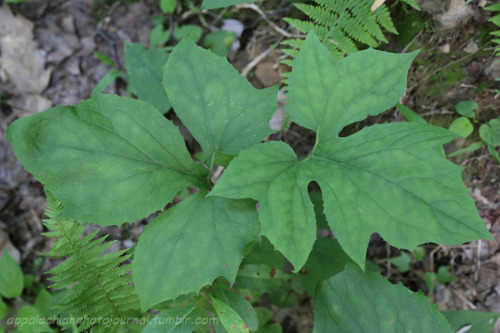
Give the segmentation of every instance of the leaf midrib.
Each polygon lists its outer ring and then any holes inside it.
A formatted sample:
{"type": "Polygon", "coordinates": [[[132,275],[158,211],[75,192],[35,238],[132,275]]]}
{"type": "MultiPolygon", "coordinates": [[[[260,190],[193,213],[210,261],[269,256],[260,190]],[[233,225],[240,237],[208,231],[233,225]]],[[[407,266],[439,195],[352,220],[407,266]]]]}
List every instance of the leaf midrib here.
{"type": "Polygon", "coordinates": [[[94,149],[86,149],[81,147],[56,143],[44,140],[39,140],[39,142],[51,145],[63,147],[69,149],[84,151],[92,153],[96,153],[121,158],[129,159],[141,162],[155,165],[177,172],[198,178],[199,179],[205,181],[205,179],[193,173],[164,164],[157,162],[153,160],[146,160],[126,155],[114,153],[107,151],[102,151],[94,149]]]}

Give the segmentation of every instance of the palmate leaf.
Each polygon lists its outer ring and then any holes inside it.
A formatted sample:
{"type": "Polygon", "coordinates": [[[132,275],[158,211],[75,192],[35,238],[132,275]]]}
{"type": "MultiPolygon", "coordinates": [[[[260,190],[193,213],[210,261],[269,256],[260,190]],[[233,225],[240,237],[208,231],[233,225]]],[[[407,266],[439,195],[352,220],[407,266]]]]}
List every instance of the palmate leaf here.
{"type": "Polygon", "coordinates": [[[423,124],[405,123],[384,124],[368,127],[349,137],[338,137],[339,132],[347,125],[383,111],[396,103],[404,91],[407,71],[415,54],[393,54],[372,50],[360,51],[336,63],[314,34],[310,32],[296,60],[289,82],[289,112],[295,122],[316,132],[317,140],[311,155],[299,161],[291,148],[283,142],[270,142],[258,145],[244,151],[234,159],[210,194],[233,198],[257,198],[260,206],[259,216],[262,232],[292,263],[297,271],[305,263],[316,238],[314,210],[308,195],[308,184],[315,180],[321,187],[327,220],[344,251],[360,266],[364,267],[368,239],[372,233],[377,232],[392,245],[410,250],[424,242],[455,244],[482,238],[491,238],[477,212],[473,201],[461,180],[461,168],[442,158],[436,147],[455,138],[455,134],[444,129],[423,124]]]}
{"type": "Polygon", "coordinates": [[[270,132],[269,121],[276,107],[276,88],[258,92],[226,60],[195,46],[193,42],[183,41],[170,56],[165,75],[167,79],[179,79],[173,83],[189,90],[196,85],[201,98],[194,101],[185,98],[167,84],[167,91],[177,113],[193,133],[197,132],[214,134],[204,153],[210,163],[204,166],[194,161],[189,154],[179,130],[159,113],[150,103],[106,95],[97,95],[77,106],[57,107],[16,121],[9,128],[8,137],[18,157],[24,165],[50,192],[62,200],[62,218],[108,225],[133,221],[161,209],[181,190],[187,187],[198,187],[200,192],[159,216],[145,230],[137,246],[133,266],[137,292],[141,298],[141,306],[145,308],[185,293],[195,292],[221,275],[233,283],[242,257],[242,251],[246,244],[257,238],[259,230],[254,201],[219,198],[204,198],[210,185],[210,170],[216,154],[237,152],[263,139],[270,132]],[[222,72],[230,87],[226,91],[217,89],[208,78],[220,76],[222,72]],[[177,70],[190,70],[181,61],[190,62],[197,69],[194,74],[178,77],[174,74],[177,70]],[[157,288],[157,280],[168,276],[161,288],[157,288]],[[249,134],[249,139],[240,139],[235,133],[249,134]],[[256,132],[247,132],[250,125],[257,127],[256,132]],[[258,106],[253,106],[254,98],[259,98],[258,106]],[[219,109],[212,109],[210,105],[219,105],[219,109]],[[227,121],[220,115],[229,115],[227,121]]]}
{"type": "Polygon", "coordinates": [[[344,272],[319,284],[315,299],[315,315],[314,332],[378,332],[382,333],[395,332],[452,332],[447,321],[441,313],[436,305],[430,304],[430,300],[421,293],[414,293],[402,286],[393,285],[377,273],[369,271],[363,273],[359,268],[352,264],[347,264],[344,272]]]}
{"type": "Polygon", "coordinates": [[[62,218],[95,223],[101,225],[111,225],[134,221],[164,207],[183,188],[205,184],[207,170],[193,161],[177,128],[149,103],[110,95],[96,95],[76,106],[61,106],[17,120],[9,127],[7,135],[17,156],[27,171],[33,174],[38,181],[45,185],[45,189],[61,200],[63,207],[62,218]]]}
{"type": "MultiPolygon", "coordinates": [[[[205,197],[208,183],[195,194],[158,216],[143,232],[136,248],[133,273],[137,291],[141,300],[141,306],[145,309],[162,301],[175,298],[180,294],[195,292],[222,275],[233,284],[242,256],[242,250],[248,243],[258,238],[259,230],[255,201],[205,197]],[[158,277],[166,277],[167,281],[176,281],[158,286],[158,277]]],[[[165,69],[164,86],[176,113],[203,147],[207,168],[211,169],[216,154],[221,152],[232,154],[262,140],[270,133],[269,120],[274,112],[277,93],[276,89],[256,90],[227,61],[185,39],[172,51],[165,69]],[[249,127],[255,127],[256,131],[250,132],[249,127]],[[254,104],[255,97],[259,101],[254,104]]]]}

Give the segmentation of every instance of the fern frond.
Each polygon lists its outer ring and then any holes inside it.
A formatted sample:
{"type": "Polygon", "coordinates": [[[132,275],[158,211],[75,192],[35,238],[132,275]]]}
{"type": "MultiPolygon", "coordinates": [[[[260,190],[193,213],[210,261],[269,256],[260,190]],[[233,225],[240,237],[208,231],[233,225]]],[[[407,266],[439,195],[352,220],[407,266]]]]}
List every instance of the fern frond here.
{"type": "Polygon", "coordinates": [[[281,126],[280,133],[283,133],[288,128],[292,121],[291,122],[291,117],[289,113],[285,110],[287,109],[283,109],[281,126]]]}
{"type": "Polygon", "coordinates": [[[372,13],[370,9],[373,2],[372,0],[312,0],[316,3],[314,5],[304,4],[295,4],[297,8],[310,18],[311,21],[305,21],[297,19],[284,19],[291,25],[303,33],[307,33],[313,29],[321,40],[328,36],[336,47],[336,50],[347,55],[356,51],[355,41],[368,46],[376,47],[382,42],[387,41],[380,27],[397,34],[387,8],[384,4],[372,13]]]}
{"type": "MultiPolygon", "coordinates": [[[[105,242],[107,237],[96,238],[98,230],[82,237],[85,226],[72,221],[61,218],[62,205],[54,196],[47,192],[47,203],[46,215],[50,218],[43,221],[48,230],[44,235],[51,238],[59,238],[51,250],[45,255],[51,258],[67,258],[61,263],[46,273],[55,275],[48,279],[55,283],[50,288],[69,288],[55,307],[63,314],[67,314],[76,319],[76,326],[81,333],[92,328],[92,332],[114,332],[121,331],[126,327],[129,332],[140,331],[134,329],[134,320],[138,321],[142,317],[140,312],[139,301],[132,284],[132,277],[128,273],[130,269],[125,262],[131,255],[125,255],[126,250],[103,254],[115,242],[105,242]]],[[[64,329],[74,326],[68,324],[64,329]]]]}
{"type": "Polygon", "coordinates": [[[394,34],[399,34],[394,26],[394,25],[390,16],[390,13],[387,7],[383,5],[373,12],[375,16],[377,22],[385,29],[390,32],[394,34]]]}
{"type": "MultiPolygon", "coordinates": [[[[497,26],[500,27],[500,3],[497,3],[484,8],[486,10],[494,12],[499,12],[494,17],[489,20],[489,22],[491,22],[497,26]]],[[[500,37],[500,28],[499,30],[490,33],[492,35],[496,37],[500,37]]],[[[494,43],[499,45],[497,46],[500,46],[500,39],[496,38],[495,38],[491,40],[494,43]]],[[[496,55],[500,57],[500,47],[495,47],[496,55]]]]}

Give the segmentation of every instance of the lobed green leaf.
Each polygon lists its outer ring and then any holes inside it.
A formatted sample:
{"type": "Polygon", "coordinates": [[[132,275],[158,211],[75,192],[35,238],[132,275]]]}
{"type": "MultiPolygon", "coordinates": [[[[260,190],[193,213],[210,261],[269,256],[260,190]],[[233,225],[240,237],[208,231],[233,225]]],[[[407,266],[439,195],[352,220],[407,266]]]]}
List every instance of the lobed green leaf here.
{"type": "Polygon", "coordinates": [[[132,43],[124,43],[124,50],[125,64],[129,79],[129,89],[142,100],[151,102],[155,108],[164,114],[170,109],[170,103],[166,93],[162,85],[163,74],[163,68],[166,64],[169,55],[163,50],[155,48],[148,48],[140,44],[132,43]]]}
{"type": "Polygon", "coordinates": [[[204,186],[207,173],[206,169],[193,161],[177,128],[149,103],[110,95],[95,95],[92,99],[84,101],[79,105],[58,107],[17,120],[9,127],[7,135],[17,156],[27,171],[33,174],[38,181],[45,185],[45,189],[61,200],[64,208],[61,217],[104,225],[120,224],[136,220],[163,208],[181,189],[191,186],[204,186]]]}
{"type": "Polygon", "coordinates": [[[0,259],[0,296],[7,298],[14,298],[20,296],[24,287],[24,282],[22,270],[16,260],[11,257],[7,250],[4,250],[1,258],[0,259]]]}
{"type": "Polygon", "coordinates": [[[270,128],[269,121],[276,109],[277,86],[263,90],[257,90],[224,59],[209,51],[196,46],[192,41],[186,39],[179,43],[171,54],[166,66],[163,84],[176,113],[202,147],[205,161],[210,161],[217,152],[222,152],[228,155],[236,155],[242,150],[260,142],[274,131],[270,128]]]}
{"type": "Polygon", "coordinates": [[[320,284],[315,299],[315,313],[314,332],[378,332],[382,333],[397,332],[452,332],[447,321],[439,311],[436,305],[431,304],[429,299],[420,292],[414,293],[402,286],[393,285],[377,273],[369,271],[363,273],[359,268],[352,264],[347,264],[344,272],[320,284]]]}
{"type": "Polygon", "coordinates": [[[454,332],[481,333],[489,333],[493,331],[496,322],[500,316],[500,313],[494,313],[474,311],[456,310],[442,312],[443,314],[449,322],[454,332]]]}
{"type": "Polygon", "coordinates": [[[148,324],[141,333],[154,333],[158,332],[171,333],[192,333],[196,326],[195,322],[200,313],[199,309],[194,302],[183,307],[173,308],[168,309],[156,315],[148,324]]]}
{"type": "Polygon", "coordinates": [[[362,120],[371,115],[376,115],[395,105],[405,91],[407,71],[418,51],[407,54],[396,54],[379,51],[372,49],[357,52],[339,61],[335,61],[313,32],[309,33],[299,54],[294,62],[294,68],[289,79],[289,103],[287,110],[291,116],[293,121],[316,132],[319,142],[337,137],[342,128],[352,123],[362,120]]]}
{"type": "Polygon", "coordinates": [[[355,262],[364,267],[368,239],[372,233],[377,232],[392,245],[412,251],[419,244],[429,241],[446,244],[455,244],[482,238],[492,238],[478,214],[473,201],[461,180],[461,168],[444,159],[437,148],[458,136],[447,130],[426,124],[408,123],[395,123],[368,127],[348,137],[337,137],[344,126],[370,115],[374,115],[395,104],[402,94],[407,69],[414,55],[394,55],[373,50],[360,52],[335,63],[326,49],[313,34],[309,34],[297,59],[290,77],[289,112],[299,124],[317,131],[316,145],[308,158],[299,161],[290,147],[281,142],[269,142],[247,149],[233,160],[210,194],[234,198],[257,198],[260,206],[259,216],[262,232],[291,262],[297,270],[303,266],[313,246],[316,235],[314,210],[308,195],[308,184],[314,180],[321,187],[325,213],[330,227],[344,250],[355,262]]]}
{"type": "Polygon", "coordinates": [[[219,300],[223,302],[233,309],[240,317],[243,321],[248,329],[254,331],[258,329],[259,323],[257,314],[255,310],[251,304],[242,296],[236,293],[219,286],[214,286],[212,290],[213,290],[213,296],[219,300]]]}
{"type": "Polygon", "coordinates": [[[218,276],[223,276],[232,283],[234,282],[242,256],[242,250],[251,241],[257,239],[259,230],[255,203],[251,200],[230,200],[223,198],[205,197],[205,191],[202,190],[164,212],[152,221],[144,230],[135,249],[133,264],[133,274],[136,290],[140,298],[141,306],[144,310],[165,300],[174,299],[181,294],[199,291],[204,285],[210,285],[218,276]],[[167,282],[159,284],[157,283],[159,276],[167,282]]]}

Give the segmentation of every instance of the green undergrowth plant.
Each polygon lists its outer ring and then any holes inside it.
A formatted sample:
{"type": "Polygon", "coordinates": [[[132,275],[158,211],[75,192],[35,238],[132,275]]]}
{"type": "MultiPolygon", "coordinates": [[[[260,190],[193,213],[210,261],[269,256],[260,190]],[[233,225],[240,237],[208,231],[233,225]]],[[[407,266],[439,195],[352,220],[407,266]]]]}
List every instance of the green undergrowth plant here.
{"type": "Polygon", "coordinates": [[[47,204],[46,215],[50,218],[44,221],[44,225],[49,231],[43,235],[58,239],[46,256],[53,259],[66,258],[63,262],[46,273],[54,275],[50,279],[53,283],[50,288],[62,289],[72,286],[59,301],[56,309],[62,314],[74,319],[66,322],[61,321],[64,330],[77,326],[79,331],[84,331],[91,327],[93,332],[116,332],[139,323],[142,318],[139,308],[139,300],[132,284],[132,276],[127,272],[131,271],[125,262],[130,256],[125,250],[103,254],[114,242],[105,242],[106,236],[95,239],[98,230],[82,237],[85,225],[61,217],[62,204],[47,191],[47,204]],[[94,320],[101,317],[103,320],[94,320]]]}
{"type": "MultiPolygon", "coordinates": [[[[479,134],[480,140],[469,145],[454,152],[449,155],[451,157],[466,153],[472,152],[486,145],[491,155],[500,163],[500,157],[496,149],[496,147],[500,146],[500,117],[491,119],[485,123],[480,125],[479,130],[479,134]]],[[[468,137],[473,133],[474,129],[472,122],[477,123],[475,111],[479,106],[473,101],[462,101],[455,106],[456,111],[462,116],[453,121],[450,126],[450,130],[454,131],[463,137],[468,137]]]]}
{"type": "MultiPolygon", "coordinates": [[[[452,157],[467,153],[470,153],[486,145],[491,156],[500,163],[500,157],[496,148],[500,145],[500,116],[489,120],[485,123],[479,125],[478,135],[481,140],[472,143],[449,154],[448,157],[452,157]]],[[[474,127],[473,123],[477,123],[475,110],[479,107],[477,103],[471,100],[470,100],[460,102],[455,105],[455,109],[461,116],[455,119],[449,126],[449,130],[456,133],[460,137],[466,138],[471,136],[474,131],[474,127]]],[[[396,106],[408,122],[427,123],[425,120],[412,110],[398,103],[396,106]]]]}
{"type": "Polygon", "coordinates": [[[0,257],[0,333],[8,332],[19,333],[49,333],[56,332],[56,323],[62,319],[61,314],[53,307],[61,297],[63,293],[58,293],[52,294],[47,291],[46,287],[43,283],[36,281],[33,275],[23,273],[20,266],[16,260],[4,249],[3,253],[0,257]]]}
{"type": "Polygon", "coordinates": [[[92,93],[101,93],[111,84],[118,78],[127,79],[127,74],[120,70],[113,60],[104,54],[98,52],[94,52],[94,55],[100,60],[111,67],[110,71],[102,78],[99,81],[93,89],[92,93]]]}
{"type": "MultiPolygon", "coordinates": [[[[162,83],[171,106],[202,149],[196,160],[190,155],[178,128],[148,101],[97,94],[75,106],[60,106],[14,121],[6,134],[23,166],[61,203],[56,221],[63,220],[80,233],[78,224],[121,225],[161,211],[145,228],[132,255],[132,275],[126,277],[134,286],[122,287],[130,297],[135,288],[141,312],[156,310],[143,332],[175,331],[180,332],[280,332],[280,327],[272,324],[270,312],[257,306],[262,292],[275,304],[290,306],[295,296],[307,292],[315,299],[314,332],[381,331],[451,332],[450,323],[421,292],[414,293],[400,285],[392,285],[365,261],[370,234],[377,232],[393,246],[411,250],[423,242],[457,244],[483,238],[491,239],[460,176],[462,169],[444,158],[439,150],[441,145],[457,137],[453,132],[426,124],[400,123],[373,125],[345,138],[338,135],[345,126],[385,111],[400,99],[405,89],[407,71],[416,54],[392,54],[371,49],[357,52],[337,62],[314,33],[310,32],[295,60],[289,80],[289,114],[294,122],[316,133],[316,143],[308,156],[297,156],[289,145],[278,141],[261,142],[272,132],[268,121],[276,110],[277,86],[258,91],[224,59],[184,38],[167,58],[162,83]],[[194,193],[168,209],[163,208],[188,187],[194,193]],[[336,239],[316,238],[317,228],[331,229],[336,239]],[[309,184],[316,183],[322,192],[309,195],[309,184]],[[227,167],[218,181],[213,179],[220,167],[227,167]],[[285,270],[285,258],[294,268],[285,270]]],[[[82,256],[102,268],[95,279],[110,272],[100,260],[126,260],[123,253],[100,256],[102,248],[86,237],[81,239],[82,256]]],[[[59,276],[79,291],[86,272],[76,267],[68,271],[58,268],[59,276]]],[[[73,299],[83,305],[102,297],[103,288],[90,295],[73,299]]],[[[119,266],[120,277],[129,266],[119,266]]]]}
{"type": "Polygon", "coordinates": [[[499,28],[495,31],[491,32],[491,34],[493,38],[492,42],[496,45],[495,51],[498,57],[499,55],[500,57],[500,3],[496,3],[498,4],[492,4],[484,8],[484,9],[489,11],[494,12],[495,15],[489,20],[491,22],[499,28]]]}

